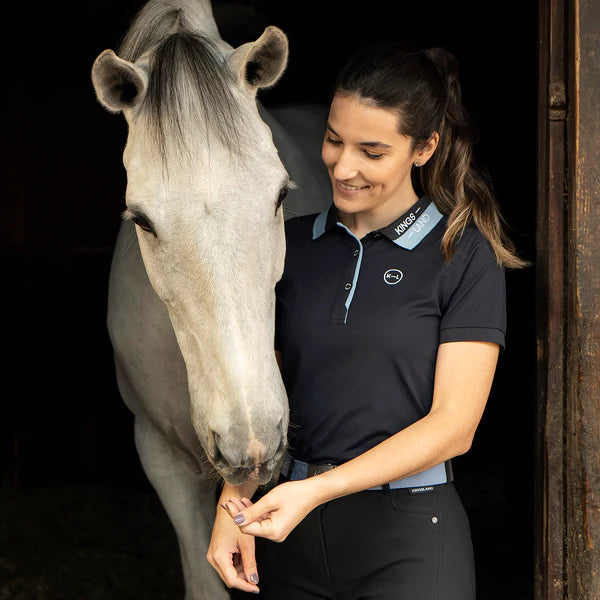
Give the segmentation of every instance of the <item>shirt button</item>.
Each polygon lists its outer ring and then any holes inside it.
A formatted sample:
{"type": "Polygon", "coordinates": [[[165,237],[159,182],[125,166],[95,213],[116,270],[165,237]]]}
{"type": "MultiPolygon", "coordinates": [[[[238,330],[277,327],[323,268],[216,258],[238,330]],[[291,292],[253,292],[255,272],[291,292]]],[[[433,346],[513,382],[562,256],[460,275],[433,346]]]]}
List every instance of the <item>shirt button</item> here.
{"type": "Polygon", "coordinates": [[[375,238],[373,239],[379,239],[381,237],[381,233],[374,233],[373,237],[375,238]]]}
{"type": "Polygon", "coordinates": [[[358,256],[359,252],[359,250],[357,249],[353,252],[353,256],[358,256]]]}
{"type": "Polygon", "coordinates": [[[352,283],[346,283],[344,287],[345,290],[347,291],[351,289],[352,287],[352,283]]]}

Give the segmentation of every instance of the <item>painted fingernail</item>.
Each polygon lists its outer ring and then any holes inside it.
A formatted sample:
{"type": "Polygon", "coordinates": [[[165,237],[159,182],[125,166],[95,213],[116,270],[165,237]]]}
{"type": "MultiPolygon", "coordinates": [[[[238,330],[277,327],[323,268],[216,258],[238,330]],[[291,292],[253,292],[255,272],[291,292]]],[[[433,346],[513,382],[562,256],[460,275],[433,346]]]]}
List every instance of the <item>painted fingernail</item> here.
{"type": "Polygon", "coordinates": [[[240,513],[241,514],[236,515],[234,518],[235,523],[239,525],[245,521],[245,519],[244,515],[240,513]]]}
{"type": "Polygon", "coordinates": [[[250,581],[255,584],[258,584],[259,580],[259,578],[257,574],[251,574],[250,577],[250,581]]]}

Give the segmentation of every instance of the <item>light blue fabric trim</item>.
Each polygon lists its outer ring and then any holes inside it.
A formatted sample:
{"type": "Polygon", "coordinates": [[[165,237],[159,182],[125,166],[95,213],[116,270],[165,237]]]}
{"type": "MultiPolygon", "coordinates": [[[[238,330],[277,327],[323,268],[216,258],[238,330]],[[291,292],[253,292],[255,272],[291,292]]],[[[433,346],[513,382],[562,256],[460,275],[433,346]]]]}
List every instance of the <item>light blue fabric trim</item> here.
{"type": "Polygon", "coordinates": [[[346,300],[345,305],[346,311],[344,319],[344,324],[346,324],[349,310],[355,291],[362,261],[363,253],[363,248],[362,244],[358,238],[344,225],[340,222],[337,222],[337,225],[343,228],[352,237],[358,242],[359,246],[359,253],[356,265],[352,282],[352,287],[348,296],[346,300]]]}
{"type": "Polygon", "coordinates": [[[292,470],[289,476],[289,480],[302,480],[308,478],[308,464],[304,462],[300,461],[293,461],[292,466],[292,470]]]}
{"type": "Polygon", "coordinates": [[[325,231],[326,223],[327,221],[328,209],[319,214],[315,219],[313,226],[313,230],[312,239],[314,240],[321,236],[325,231]]]}
{"type": "MultiPolygon", "coordinates": [[[[442,484],[448,482],[445,462],[441,463],[424,471],[411,476],[393,481],[389,483],[390,489],[416,488],[442,484]]],[[[280,472],[290,480],[302,480],[307,478],[308,474],[308,464],[302,461],[292,460],[287,454],[280,472]],[[288,471],[291,463],[291,472],[288,471]]],[[[377,486],[367,489],[372,490],[381,490],[383,486],[377,486]]]]}
{"type": "Polygon", "coordinates": [[[432,201],[421,215],[416,220],[406,232],[392,241],[399,246],[411,250],[419,244],[424,238],[437,224],[441,220],[443,216],[432,201]]]}
{"type": "MultiPolygon", "coordinates": [[[[447,483],[447,476],[445,463],[441,463],[424,471],[408,477],[390,482],[389,485],[391,489],[411,488],[415,488],[440,484],[447,483]]],[[[382,486],[377,486],[368,489],[373,490],[377,490],[382,489],[382,486]]]]}

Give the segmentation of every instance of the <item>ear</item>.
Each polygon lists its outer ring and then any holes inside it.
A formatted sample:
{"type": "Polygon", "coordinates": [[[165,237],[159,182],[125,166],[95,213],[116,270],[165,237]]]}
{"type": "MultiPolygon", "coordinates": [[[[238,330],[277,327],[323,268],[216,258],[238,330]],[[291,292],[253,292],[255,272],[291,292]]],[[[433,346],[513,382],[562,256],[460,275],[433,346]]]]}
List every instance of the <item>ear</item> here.
{"type": "Polygon", "coordinates": [[[438,145],[440,137],[438,132],[436,130],[427,141],[423,147],[413,154],[413,159],[415,163],[419,162],[419,166],[423,166],[431,157],[434,153],[438,145]]]}
{"type": "Polygon", "coordinates": [[[111,112],[117,112],[139,105],[145,96],[148,83],[148,76],[146,70],[120,58],[111,50],[105,50],[96,59],[93,65],[91,76],[98,100],[111,112]]]}
{"type": "Polygon", "coordinates": [[[265,88],[274,85],[285,69],[287,64],[288,52],[288,38],[278,27],[269,26],[264,31],[260,38],[254,42],[247,43],[235,49],[228,58],[229,66],[240,85],[249,92],[255,93],[260,88],[265,88]]]}

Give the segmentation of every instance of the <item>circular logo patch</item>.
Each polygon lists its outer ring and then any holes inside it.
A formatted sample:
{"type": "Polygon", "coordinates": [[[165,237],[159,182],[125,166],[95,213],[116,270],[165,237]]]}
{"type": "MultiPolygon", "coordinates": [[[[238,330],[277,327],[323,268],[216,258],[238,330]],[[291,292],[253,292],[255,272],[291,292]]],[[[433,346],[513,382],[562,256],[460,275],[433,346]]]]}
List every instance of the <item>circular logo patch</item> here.
{"type": "Polygon", "coordinates": [[[400,282],[403,277],[403,273],[398,269],[390,269],[385,272],[384,276],[384,280],[386,284],[390,285],[394,285],[400,282]]]}

